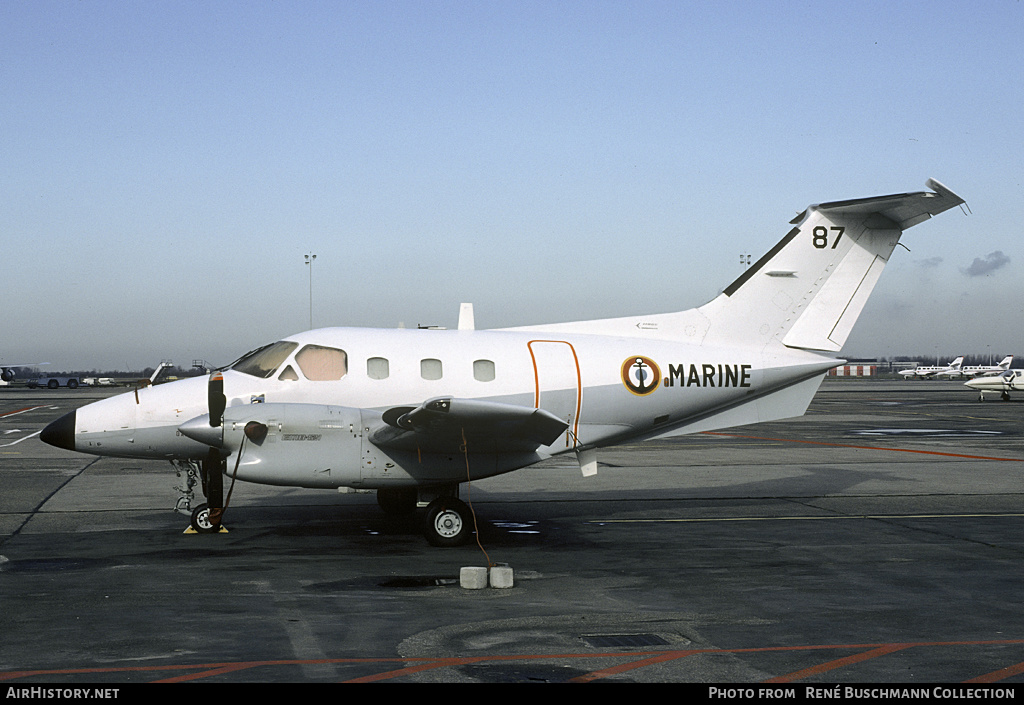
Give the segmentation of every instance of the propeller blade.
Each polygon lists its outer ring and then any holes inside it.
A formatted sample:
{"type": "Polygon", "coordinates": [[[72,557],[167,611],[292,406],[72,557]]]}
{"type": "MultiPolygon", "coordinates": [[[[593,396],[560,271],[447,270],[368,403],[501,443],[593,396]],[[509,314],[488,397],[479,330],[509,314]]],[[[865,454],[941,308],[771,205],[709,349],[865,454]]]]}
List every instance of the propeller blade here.
{"type": "Polygon", "coordinates": [[[211,427],[217,427],[221,426],[224,412],[226,408],[226,397],[224,394],[223,378],[220,372],[216,372],[211,375],[208,386],[208,397],[209,423],[211,427]]]}

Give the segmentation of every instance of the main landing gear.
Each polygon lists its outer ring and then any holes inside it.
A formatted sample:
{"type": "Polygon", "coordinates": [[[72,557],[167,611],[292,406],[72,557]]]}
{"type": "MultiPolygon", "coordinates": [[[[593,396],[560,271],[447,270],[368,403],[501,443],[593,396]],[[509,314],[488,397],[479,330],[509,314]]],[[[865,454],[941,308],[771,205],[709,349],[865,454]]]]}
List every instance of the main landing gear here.
{"type": "Polygon", "coordinates": [[[441,497],[433,501],[428,505],[425,515],[424,532],[428,542],[435,546],[442,547],[458,546],[466,543],[472,533],[473,518],[468,506],[456,497],[441,497]]]}
{"type": "Polygon", "coordinates": [[[378,504],[387,513],[393,515],[408,515],[425,503],[426,507],[423,518],[423,533],[428,542],[432,545],[440,547],[450,547],[463,545],[470,539],[474,530],[474,521],[471,509],[455,496],[458,488],[445,488],[440,495],[436,492],[418,491],[414,488],[381,489],[377,491],[378,504]]]}

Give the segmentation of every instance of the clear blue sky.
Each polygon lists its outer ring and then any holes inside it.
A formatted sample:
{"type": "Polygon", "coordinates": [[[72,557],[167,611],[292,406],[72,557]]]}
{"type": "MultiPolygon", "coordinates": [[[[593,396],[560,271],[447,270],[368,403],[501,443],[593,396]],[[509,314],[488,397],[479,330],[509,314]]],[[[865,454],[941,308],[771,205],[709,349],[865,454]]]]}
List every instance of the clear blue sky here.
{"type": "Polygon", "coordinates": [[[963,2],[431,2],[427,1],[143,2],[4,0],[0,4],[0,226],[3,311],[2,361],[50,361],[53,369],[155,366],[163,358],[187,366],[194,357],[222,365],[250,348],[309,327],[309,279],[304,253],[313,253],[313,325],[455,325],[460,301],[473,301],[478,328],[677,310],[704,303],[740,273],[739,254],[761,255],[786,233],[791,218],[810,203],[922,189],[932,176],[967,198],[972,215],[955,210],[908,231],[885,274],[844,352],[849,355],[1024,354],[1020,233],[1024,215],[1024,3],[1014,0],[963,2]]]}

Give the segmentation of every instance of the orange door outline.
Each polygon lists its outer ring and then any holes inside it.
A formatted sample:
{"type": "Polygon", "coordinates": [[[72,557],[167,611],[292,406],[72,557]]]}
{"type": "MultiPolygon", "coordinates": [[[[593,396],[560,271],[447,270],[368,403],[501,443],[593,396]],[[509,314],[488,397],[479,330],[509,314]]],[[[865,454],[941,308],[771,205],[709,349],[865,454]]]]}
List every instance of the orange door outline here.
{"type": "Polygon", "coordinates": [[[540,371],[538,365],[537,355],[534,349],[534,344],[554,344],[567,346],[572,355],[576,381],[576,394],[575,413],[573,414],[572,425],[566,436],[566,447],[575,448],[577,444],[579,425],[582,403],[582,380],[577,353],[572,344],[563,340],[550,340],[538,339],[527,342],[533,366],[535,382],[535,389],[534,406],[539,409],[541,389],[540,382],[540,371]]]}

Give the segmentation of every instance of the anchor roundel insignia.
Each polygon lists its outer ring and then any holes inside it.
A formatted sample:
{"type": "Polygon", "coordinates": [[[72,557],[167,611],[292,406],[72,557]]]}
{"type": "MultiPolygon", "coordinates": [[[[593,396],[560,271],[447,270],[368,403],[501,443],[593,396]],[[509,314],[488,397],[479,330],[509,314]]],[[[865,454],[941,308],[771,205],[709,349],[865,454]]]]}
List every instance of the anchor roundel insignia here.
{"type": "Polygon", "coordinates": [[[624,361],[621,368],[621,378],[626,388],[632,393],[640,396],[644,396],[649,394],[659,387],[661,380],[661,374],[659,366],[650,358],[643,356],[631,356],[624,361]]]}

